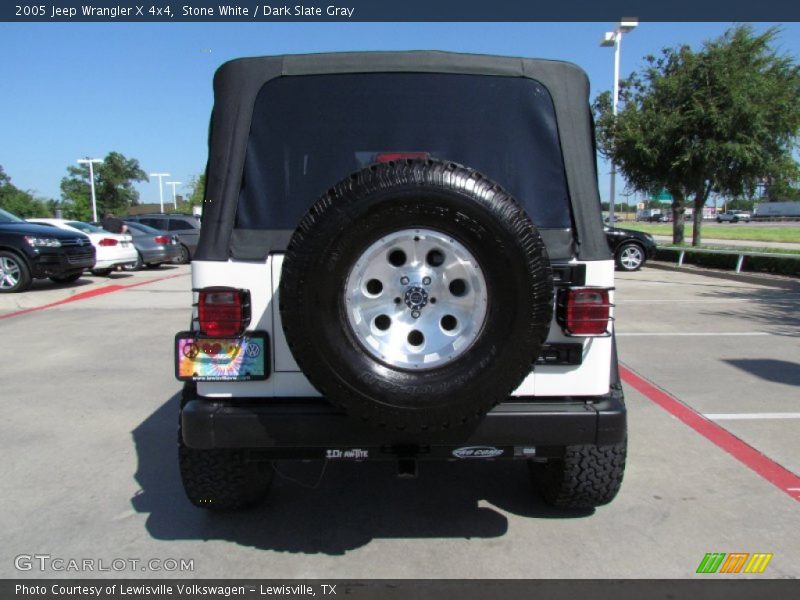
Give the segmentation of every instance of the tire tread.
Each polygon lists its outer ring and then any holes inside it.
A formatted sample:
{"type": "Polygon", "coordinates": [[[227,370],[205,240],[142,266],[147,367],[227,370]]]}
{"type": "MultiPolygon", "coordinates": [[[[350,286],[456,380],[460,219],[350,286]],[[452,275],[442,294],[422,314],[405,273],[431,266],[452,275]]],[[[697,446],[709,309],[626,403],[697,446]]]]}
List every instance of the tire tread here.
{"type": "Polygon", "coordinates": [[[530,463],[533,479],[547,503],[558,508],[587,509],[607,504],[613,500],[620,489],[624,474],[627,452],[627,440],[613,445],[579,445],[566,447],[563,459],[544,464],[530,463]]]}

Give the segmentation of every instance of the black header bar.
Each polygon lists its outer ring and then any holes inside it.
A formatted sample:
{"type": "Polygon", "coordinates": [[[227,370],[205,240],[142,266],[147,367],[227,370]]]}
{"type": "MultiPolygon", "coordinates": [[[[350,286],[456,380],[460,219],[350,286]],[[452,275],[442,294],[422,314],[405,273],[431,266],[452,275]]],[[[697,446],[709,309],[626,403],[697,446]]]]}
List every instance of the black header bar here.
{"type": "Polygon", "coordinates": [[[271,0],[241,0],[229,3],[204,0],[149,0],[90,1],[60,0],[43,2],[35,0],[18,0],[0,5],[0,21],[15,22],[512,22],[574,21],[593,22],[613,22],[625,17],[637,17],[641,22],[702,21],[736,22],[745,21],[776,22],[800,21],[800,3],[783,0],[727,0],[715,2],[705,2],[694,0],[672,0],[657,2],[649,0],[494,0],[306,0],[281,3],[271,0]]]}
{"type": "Polygon", "coordinates": [[[245,600],[280,598],[284,600],[308,599],[321,600],[364,600],[369,599],[392,600],[420,599],[497,600],[573,600],[577,598],[604,600],[646,600],[651,598],[685,600],[700,598],[707,600],[774,600],[796,597],[800,588],[800,580],[726,579],[699,576],[696,580],[376,580],[241,580],[95,579],[0,580],[0,597],[5,599],[56,600],[140,600],[227,600],[234,598],[245,600]]]}

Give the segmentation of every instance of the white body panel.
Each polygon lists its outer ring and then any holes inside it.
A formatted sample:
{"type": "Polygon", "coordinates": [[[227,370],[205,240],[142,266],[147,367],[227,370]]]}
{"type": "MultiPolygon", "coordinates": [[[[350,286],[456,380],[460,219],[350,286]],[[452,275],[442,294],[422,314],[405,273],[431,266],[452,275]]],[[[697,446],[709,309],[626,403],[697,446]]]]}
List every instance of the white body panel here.
{"type": "MultiPolygon", "coordinates": [[[[291,353],[284,335],[279,312],[279,285],[283,254],[270,255],[264,262],[239,262],[193,261],[192,266],[192,284],[195,289],[212,286],[226,286],[249,289],[251,294],[251,322],[248,329],[268,332],[272,344],[271,361],[272,376],[265,381],[249,382],[211,382],[198,384],[198,393],[203,396],[216,397],[311,397],[320,395],[300,371],[291,353]]],[[[593,396],[607,393],[609,389],[612,342],[610,337],[583,338],[565,336],[554,319],[547,342],[583,342],[583,363],[577,366],[538,365],[516,390],[513,395],[526,396],[593,396]]],[[[586,287],[612,287],[614,279],[613,260],[586,262],[586,287]]],[[[613,305],[613,290],[609,298],[613,305]]]]}
{"type": "Polygon", "coordinates": [[[291,355],[280,324],[278,284],[282,255],[271,256],[264,262],[210,262],[192,261],[192,283],[194,289],[212,286],[227,286],[251,290],[251,322],[248,329],[268,332],[272,341],[271,360],[272,375],[266,381],[244,382],[211,382],[198,384],[198,391],[201,395],[213,397],[307,397],[320,395],[299,370],[291,355]],[[275,267],[279,272],[273,275],[275,267]]]}

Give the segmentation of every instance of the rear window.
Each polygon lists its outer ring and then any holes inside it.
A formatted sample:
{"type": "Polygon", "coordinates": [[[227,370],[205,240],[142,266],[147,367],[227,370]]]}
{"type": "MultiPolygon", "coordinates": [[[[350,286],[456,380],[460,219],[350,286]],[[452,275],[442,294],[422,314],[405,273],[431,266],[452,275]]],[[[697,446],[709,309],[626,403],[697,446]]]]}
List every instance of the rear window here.
{"type": "Polygon", "coordinates": [[[65,224],[84,233],[102,233],[106,231],[99,227],[87,223],[75,221],[69,221],[65,224]]]}
{"type": "Polygon", "coordinates": [[[256,97],[236,218],[237,228],[277,230],[294,229],[307,209],[334,183],[367,165],[394,155],[417,155],[457,162],[475,169],[502,185],[522,203],[534,223],[543,228],[571,228],[570,206],[552,98],[545,87],[527,78],[448,74],[402,73],[375,73],[281,77],[265,84],[256,97]]]}
{"type": "Polygon", "coordinates": [[[185,220],[181,219],[169,219],[169,231],[176,231],[196,229],[197,226],[185,220]]]}
{"type": "Polygon", "coordinates": [[[167,224],[165,219],[151,218],[141,218],[140,222],[144,224],[161,230],[166,229],[167,224]]]}
{"type": "Polygon", "coordinates": [[[141,223],[129,221],[125,221],[125,224],[131,229],[135,230],[139,232],[151,234],[156,234],[160,232],[160,230],[155,229],[147,225],[141,223]]]}

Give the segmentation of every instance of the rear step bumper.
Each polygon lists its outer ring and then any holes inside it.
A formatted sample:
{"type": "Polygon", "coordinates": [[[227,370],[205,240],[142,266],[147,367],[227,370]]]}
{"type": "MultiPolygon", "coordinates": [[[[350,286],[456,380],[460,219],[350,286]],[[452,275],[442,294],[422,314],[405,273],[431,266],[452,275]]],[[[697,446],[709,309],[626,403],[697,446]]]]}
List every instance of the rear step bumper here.
{"type": "Polygon", "coordinates": [[[349,417],[323,400],[311,398],[266,399],[261,401],[237,402],[198,398],[189,400],[182,409],[181,418],[183,441],[188,447],[198,449],[229,448],[251,449],[254,455],[265,459],[316,458],[360,459],[405,456],[440,458],[464,457],[469,451],[454,456],[451,450],[472,447],[486,447],[497,451],[476,452],[474,457],[508,457],[529,458],[548,455],[554,448],[582,444],[614,444],[624,440],[626,433],[626,412],[621,389],[614,388],[607,395],[587,398],[520,399],[498,405],[482,419],[472,425],[425,434],[415,434],[378,428],[349,417]]]}

